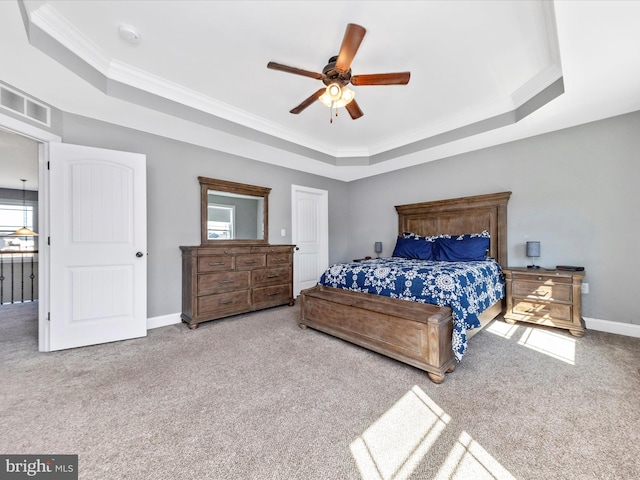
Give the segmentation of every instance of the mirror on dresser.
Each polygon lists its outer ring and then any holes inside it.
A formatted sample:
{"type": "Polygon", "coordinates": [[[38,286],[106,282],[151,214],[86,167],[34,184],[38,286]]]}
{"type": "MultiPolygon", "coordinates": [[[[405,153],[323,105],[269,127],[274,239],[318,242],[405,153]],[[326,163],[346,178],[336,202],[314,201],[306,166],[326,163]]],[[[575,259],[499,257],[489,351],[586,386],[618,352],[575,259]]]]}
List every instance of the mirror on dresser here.
{"type": "Polygon", "coordinates": [[[293,245],[269,245],[268,240],[268,198],[271,188],[256,186],[202,177],[198,177],[201,188],[201,246],[182,246],[182,321],[194,330],[200,323],[239,314],[287,304],[293,305],[293,245]]]}
{"type": "Polygon", "coordinates": [[[239,244],[246,243],[268,243],[268,200],[270,188],[239,183],[203,177],[198,177],[201,188],[201,245],[223,245],[227,243],[239,244]]]}

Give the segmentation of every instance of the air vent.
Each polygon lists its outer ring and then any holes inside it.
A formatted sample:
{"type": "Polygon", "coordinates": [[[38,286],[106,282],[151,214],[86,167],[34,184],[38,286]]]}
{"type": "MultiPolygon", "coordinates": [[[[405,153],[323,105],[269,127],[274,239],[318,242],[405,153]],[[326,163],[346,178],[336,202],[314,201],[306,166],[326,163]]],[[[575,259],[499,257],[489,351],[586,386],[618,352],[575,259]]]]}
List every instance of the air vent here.
{"type": "Polygon", "coordinates": [[[7,87],[0,85],[0,107],[7,109],[22,116],[44,125],[50,126],[50,108],[7,87]]]}

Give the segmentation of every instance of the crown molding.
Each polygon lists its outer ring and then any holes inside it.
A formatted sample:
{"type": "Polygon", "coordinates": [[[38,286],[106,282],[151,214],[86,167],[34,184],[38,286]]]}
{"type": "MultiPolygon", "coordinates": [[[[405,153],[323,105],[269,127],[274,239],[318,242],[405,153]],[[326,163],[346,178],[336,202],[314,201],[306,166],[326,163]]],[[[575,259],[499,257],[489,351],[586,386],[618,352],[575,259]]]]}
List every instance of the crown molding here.
{"type": "Polygon", "coordinates": [[[340,154],[334,146],[318,142],[308,137],[293,133],[277,124],[268,121],[225,103],[199,93],[184,86],[110,58],[55,9],[50,4],[44,3],[31,12],[27,9],[30,22],[65,48],[95,69],[106,78],[161,97],[249,128],[320,152],[335,157],[340,154]]]}
{"type": "Polygon", "coordinates": [[[101,49],[75,28],[65,17],[61,15],[49,4],[45,3],[32,11],[28,10],[29,21],[59,43],[64,47],[101,73],[106,75],[108,71],[110,63],[110,59],[101,51],[101,49]]]}
{"type": "MultiPolygon", "coordinates": [[[[270,142],[281,140],[290,144],[286,149],[302,147],[327,156],[326,161],[337,166],[354,165],[369,165],[379,162],[411,145],[429,148],[451,141],[456,132],[472,132],[467,126],[483,123],[491,125],[492,119],[512,112],[562,78],[554,8],[552,2],[541,2],[550,56],[553,62],[533,77],[508,97],[483,105],[472,108],[431,125],[418,127],[380,143],[346,148],[340,148],[291,131],[276,123],[272,122],[168,80],[108,57],[103,51],[54,8],[51,3],[27,0],[19,0],[26,10],[29,22],[83,62],[97,71],[106,87],[104,94],[134,102],[139,92],[146,92],[154,97],[143,106],[171,114],[162,100],[168,100],[193,110],[182,118],[203,124],[216,124],[217,118],[249,129],[243,135],[253,136],[263,134],[273,137],[270,142]],[[201,116],[193,115],[194,111],[209,115],[208,120],[201,116]]],[[[65,65],[79,75],[74,66],[65,65]]]]}

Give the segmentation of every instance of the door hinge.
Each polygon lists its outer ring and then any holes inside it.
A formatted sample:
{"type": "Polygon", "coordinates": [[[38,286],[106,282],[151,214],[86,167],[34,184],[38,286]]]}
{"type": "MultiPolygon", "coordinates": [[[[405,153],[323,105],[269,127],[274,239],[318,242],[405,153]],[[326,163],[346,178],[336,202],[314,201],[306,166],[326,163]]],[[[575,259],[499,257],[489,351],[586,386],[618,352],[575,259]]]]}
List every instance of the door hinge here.
{"type": "Polygon", "coordinates": [[[47,161],[47,170],[50,170],[50,161],[47,161]]]}
{"type": "Polygon", "coordinates": [[[48,312],[47,315],[47,321],[50,321],[50,312],[48,312]]]}

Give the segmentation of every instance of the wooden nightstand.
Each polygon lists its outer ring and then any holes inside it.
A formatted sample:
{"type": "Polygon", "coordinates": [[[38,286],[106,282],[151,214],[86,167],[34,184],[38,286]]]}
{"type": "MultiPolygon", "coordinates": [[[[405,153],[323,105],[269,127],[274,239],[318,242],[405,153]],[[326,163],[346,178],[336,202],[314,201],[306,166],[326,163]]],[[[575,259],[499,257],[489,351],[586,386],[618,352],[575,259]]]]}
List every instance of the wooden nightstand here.
{"type": "Polygon", "coordinates": [[[506,292],[506,311],[504,317],[506,322],[512,324],[518,321],[533,323],[567,329],[574,336],[580,337],[584,335],[584,329],[581,316],[581,285],[585,272],[519,268],[505,268],[506,292]]]}

